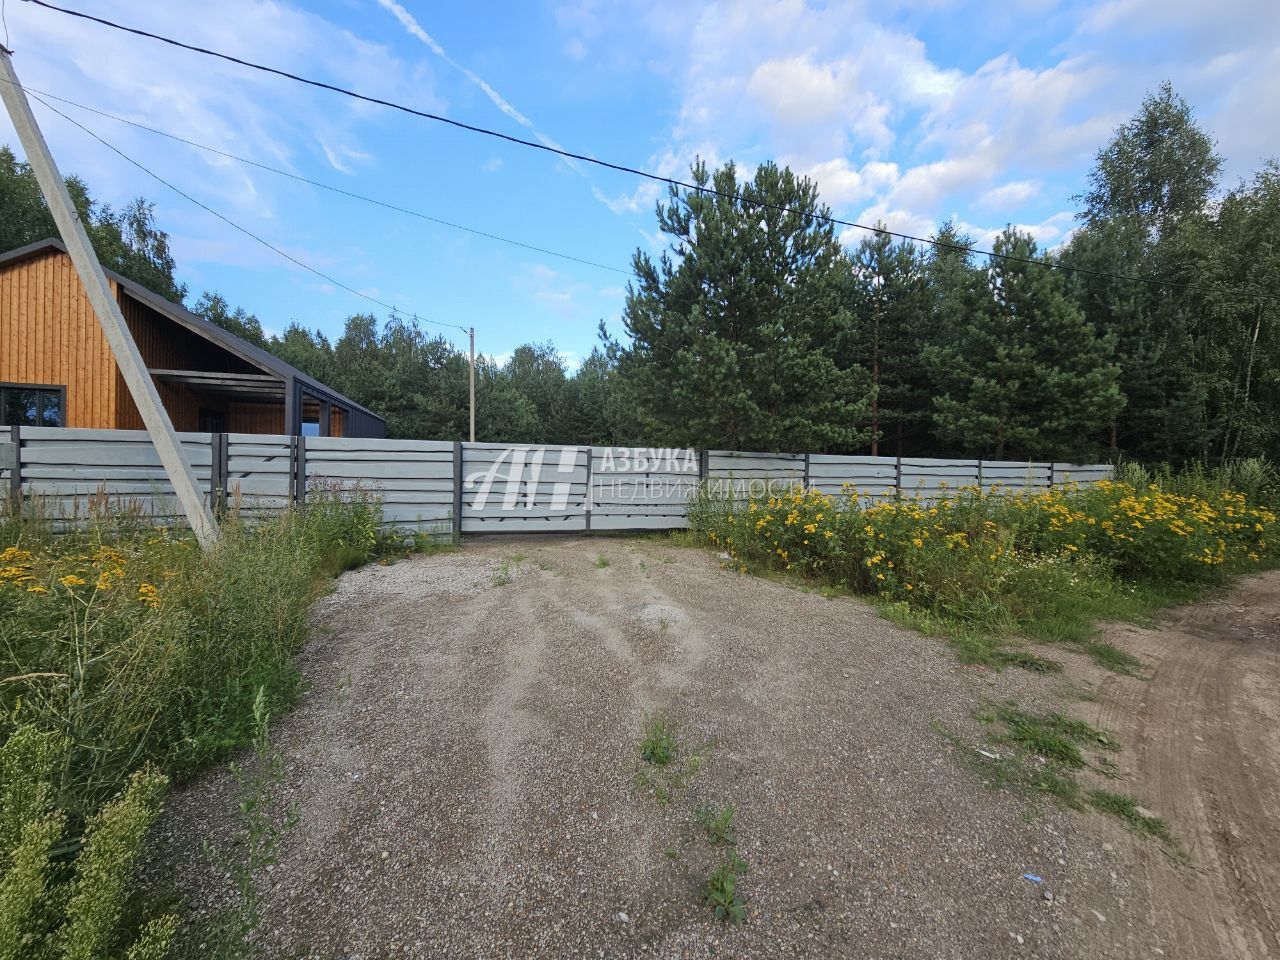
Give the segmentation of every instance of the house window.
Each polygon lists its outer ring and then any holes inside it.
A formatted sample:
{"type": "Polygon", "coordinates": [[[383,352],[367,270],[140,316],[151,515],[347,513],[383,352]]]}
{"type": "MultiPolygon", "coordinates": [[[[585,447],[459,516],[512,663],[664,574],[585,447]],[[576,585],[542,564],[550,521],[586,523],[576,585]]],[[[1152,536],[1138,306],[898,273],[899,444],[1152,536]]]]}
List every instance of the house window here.
{"type": "Polygon", "coordinates": [[[0,384],[0,425],[13,426],[27,426],[60,427],[65,425],[66,416],[65,387],[59,386],[12,384],[0,384]]]}

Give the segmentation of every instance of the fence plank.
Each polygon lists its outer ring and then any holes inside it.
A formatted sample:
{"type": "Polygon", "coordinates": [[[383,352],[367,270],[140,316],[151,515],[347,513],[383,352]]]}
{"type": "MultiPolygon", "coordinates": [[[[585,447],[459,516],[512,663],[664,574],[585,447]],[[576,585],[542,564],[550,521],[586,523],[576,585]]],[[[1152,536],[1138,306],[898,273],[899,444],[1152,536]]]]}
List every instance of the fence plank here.
{"type": "MultiPolygon", "coordinates": [[[[1093,483],[1113,475],[1110,465],[851,455],[560,446],[314,437],[301,441],[285,436],[189,433],[179,435],[200,479],[213,493],[224,482],[230,506],[250,518],[265,516],[320,485],[368,488],[382,500],[383,523],[405,529],[475,532],[537,532],[588,528],[607,530],[686,528],[686,502],[705,478],[728,484],[734,495],[746,495],[745,482],[801,483],[836,498],[854,492],[864,503],[896,495],[932,500],[971,485],[1017,493],[1047,489],[1050,483],[1093,483]],[[304,451],[305,474],[291,452],[298,446],[304,451]]],[[[160,520],[180,522],[166,476],[145,432],[52,428],[22,428],[21,492],[40,499],[62,517],[84,517],[90,500],[103,496],[160,520]]],[[[0,443],[14,435],[8,427],[0,429],[0,443]]]]}

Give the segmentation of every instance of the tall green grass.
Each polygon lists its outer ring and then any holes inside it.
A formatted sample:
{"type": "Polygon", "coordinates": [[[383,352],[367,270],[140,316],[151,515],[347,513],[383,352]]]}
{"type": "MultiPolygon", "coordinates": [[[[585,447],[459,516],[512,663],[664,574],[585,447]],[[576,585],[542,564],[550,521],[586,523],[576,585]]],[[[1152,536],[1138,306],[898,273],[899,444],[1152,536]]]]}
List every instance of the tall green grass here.
{"type": "Polygon", "coordinates": [[[140,935],[137,956],[150,955],[173,934],[171,918],[158,916],[151,931],[116,929],[124,912],[133,860],[170,777],[183,778],[254,740],[257,714],[287,709],[298,693],[299,677],[293,658],[307,636],[307,609],[334,574],[369,560],[379,545],[380,503],[363,492],[315,491],[301,507],[251,525],[233,517],[224,523],[217,547],[202,552],[185,533],[147,526],[128,514],[98,514],[77,531],[56,535],[39,517],[0,519],[0,768],[8,764],[7,782],[0,786],[0,956],[111,957],[140,935]],[[96,918],[93,937],[74,932],[80,914],[96,918]],[[92,860],[94,844],[112,851],[104,867],[92,860]],[[108,845],[105,823],[125,823],[108,845]],[[18,938],[16,952],[6,952],[6,930],[18,938]],[[19,762],[27,755],[43,757],[40,763],[19,762]],[[21,892],[42,891],[33,902],[21,892]],[[20,766],[24,779],[8,778],[20,766]]]}

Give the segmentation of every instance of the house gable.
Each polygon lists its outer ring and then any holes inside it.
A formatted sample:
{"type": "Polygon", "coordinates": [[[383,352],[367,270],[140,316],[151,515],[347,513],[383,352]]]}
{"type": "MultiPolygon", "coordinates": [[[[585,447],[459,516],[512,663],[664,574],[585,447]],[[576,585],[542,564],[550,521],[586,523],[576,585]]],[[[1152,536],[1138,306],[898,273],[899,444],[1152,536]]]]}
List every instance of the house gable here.
{"type": "MultiPolygon", "coordinates": [[[[304,421],[326,420],[320,431],[335,435],[382,437],[386,429],[382,418],[267,352],[108,269],[107,279],[145,364],[155,378],[160,396],[177,430],[228,429],[237,432],[290,432],[285,411],[293,411],[292,430],[300,430],[304,421]],[[214,421],[222,427],[201,427],[214,421]]],[[[0,382],[65,390],[65,425],[70,428],[141,428],[143,424],[72,263],[62,244],[51,239],[0,255],[0,382]]]]}

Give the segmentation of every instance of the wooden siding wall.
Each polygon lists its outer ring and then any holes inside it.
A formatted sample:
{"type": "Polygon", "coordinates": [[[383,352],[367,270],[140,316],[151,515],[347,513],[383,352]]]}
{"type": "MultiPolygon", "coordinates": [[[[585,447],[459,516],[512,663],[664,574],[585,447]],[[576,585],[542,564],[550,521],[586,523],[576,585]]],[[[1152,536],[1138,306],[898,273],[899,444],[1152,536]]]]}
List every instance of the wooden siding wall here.
{"type": "MultiPolygon", "coordinates": [[[[123,379],[68,254],[52,251],[0,270],[0,382],[64,386],[66,390],[66,428],[141,430],[145,425],[123,379]]],[[[187,369],[239,373],[259,373],[257,368],[164,317],[120,289],[115,280],[108,280],[146,365],[154,369],[187,369]]],[[[247,433],[280,434],[284,429],[283,403],[237,403],[214,397],[200,397],[182,385],[159,383],[158,392],[178,431],[196,431],[200,409],[220,410],[226,417],[228,430],[247,433]]],[[[333,409],[333,434],[341,435],[342,411],[333,409]]]]}
{"type": "Polygon", "coordinates": [[[284,434],[284,412],[283,401],[279,404],[232,402],[230,406],[227,426],[228,432],[252,434],[284,434]]]}
{"type": "MultiPolygon", "coordinates": [[[[66,387],[66,426],[74,428],[110,428],[116,426],[118,380],[114,358],[68,255],[53,251],[0,270],[0,382],[61,385],[66,387]]],[[[110,280],[113,292],[117,285],[110,280]]]]}
{"type": "MultiPolygon", "coordinates": [[[[184,369],[239,373],[261,372],[233,355],[163,317],[122,290],[117,294],[122,313],[147,367],[153,369],[184,369]]],[[[227,401],[209,397],[200,398],[189,389],[180,385],[161,383],[157,388],[177,431],[195,431],[199,424],[199,410],[203,408],[217,410],[232,418],[227,401]]],[[[145,425],[120,373],[116,367],[117,413],[114,425],[122,429],[143,429],[145,425]]],[[[282,405],[279,428],[273,423],[264,432],[279,432],[283,423],[282,405]]]]}

